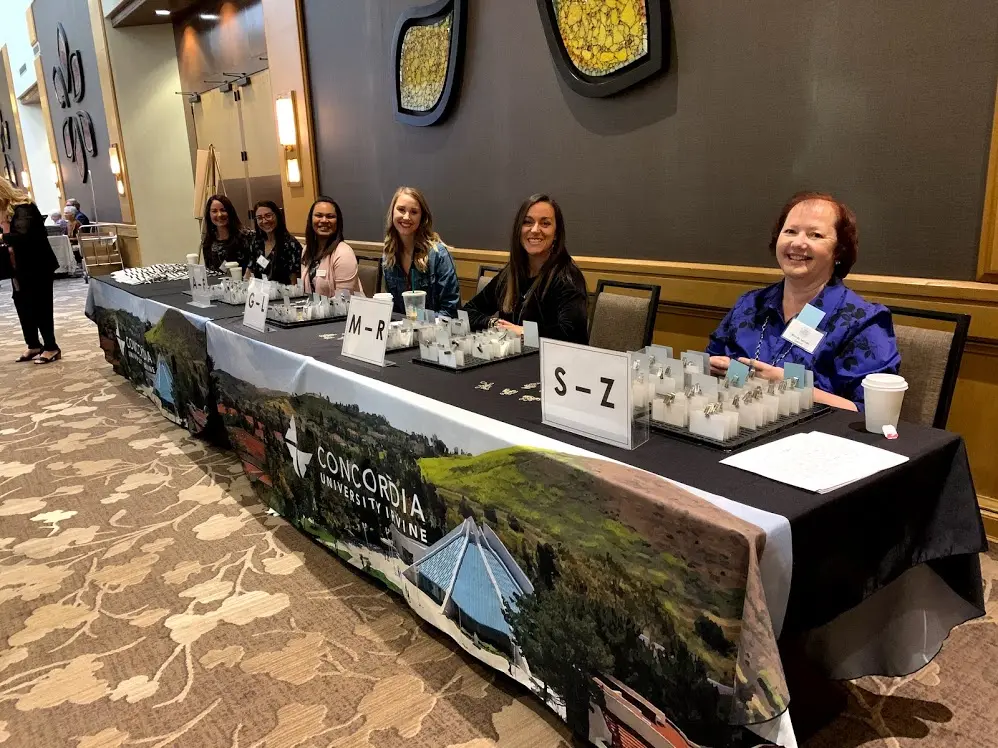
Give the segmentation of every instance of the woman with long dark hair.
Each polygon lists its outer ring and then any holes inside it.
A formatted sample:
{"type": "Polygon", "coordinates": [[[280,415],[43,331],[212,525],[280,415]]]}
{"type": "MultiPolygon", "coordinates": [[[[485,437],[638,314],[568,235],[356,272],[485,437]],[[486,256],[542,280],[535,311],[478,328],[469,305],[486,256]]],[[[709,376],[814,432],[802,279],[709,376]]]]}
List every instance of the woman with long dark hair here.
{"type": "Polygon", "coordinates": [[[400,187],[395,192],[386,217],[383,262],[387,289],[393,296],[395,312],[404,314],[403,291],[426,291],[426,308],[455,318],[460,300],[459,284],[453,260],[446,246],[433,228],[432,216],[426,199],[419,189],[411,187],[400,187]]]}
{"type": "Polygon", "coordinates": [[[511,231],[509,262],[466,306],[473,331],[492,326],[522,333],[523,321],[537,321],[540,337],[584,344],[588,342],[587,317],[587,295],[585,279],[566,249],[565,227],[561,209],[555,200],[544,194],[534,194],[521,205],[511,231]]]}
{"type": "Polygon", "coordinates": [[[320,196],[310,208],[306,224],[306,245],[302,257],[301,272],[306,293],[315,293],[331,297],[341,290],[364,293],[359,277],[359,268],[355,252],[343,239],[343,219],[339,205],[329,197],[320,196]]]}
{"type": "Polygon", "coordinates": [[[287,229],[282,211],[273,201],[259,201],[254,207],[253,211],[256,229],[251,238],[245,271],[245,277],[265,278],[284,284],[295,284],[301,272],[302,248],[299,242],[287,229]]]}
{"type": "Polygon", "coordinates": [[[43,217],[35,204],[29,201],[27,194],[13,187],[7,180],[0,178],[0,232],[2,232],[3,274],[12,277],[13,299],[27,349],[16,361],[21,362],[33,361],[37,364],[48,364],[61,358],[61,352],[55,340],[53,306],[53,277],[58,265],[58,261],[49,243],[43,217]]]}
{"type": "Polygon", "coordinates": [[[224,262],[238,262],[244,269],[247,263],[248,239],[243,228],[237,212],[230,200],[224,195],[217,194],[209,197],[206,203],[202,225],[202,237],[201,254],[206,267],[212,270],[220,270],[224,262]]]}

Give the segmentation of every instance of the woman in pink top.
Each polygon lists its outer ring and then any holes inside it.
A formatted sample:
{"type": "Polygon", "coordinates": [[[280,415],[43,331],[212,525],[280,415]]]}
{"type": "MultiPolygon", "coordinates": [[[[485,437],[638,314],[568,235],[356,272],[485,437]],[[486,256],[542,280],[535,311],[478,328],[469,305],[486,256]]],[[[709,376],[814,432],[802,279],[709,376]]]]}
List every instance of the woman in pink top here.
{"type": "Polygon", "coordinates": [[[341,211],[337,203],[328,197],[320,196],[310,209],[306,227],[306,244],[302,259],[302,275],[306,293],[315,293],[331,297],[341,290],[364,293],[358,274],[358,263],[354,251],[343,239],[343,224],[341,211]]]}

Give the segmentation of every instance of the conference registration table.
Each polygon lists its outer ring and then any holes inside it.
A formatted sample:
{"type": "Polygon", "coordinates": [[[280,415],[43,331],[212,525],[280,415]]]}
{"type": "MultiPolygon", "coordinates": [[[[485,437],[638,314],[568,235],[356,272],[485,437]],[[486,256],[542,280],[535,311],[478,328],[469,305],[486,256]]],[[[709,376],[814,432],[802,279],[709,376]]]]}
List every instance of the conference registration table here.
{"type": "Polygon", "coordinates": [[[242,309],[218,303],[205,310],[191,306],[186,281],[128,287],[105,278],[92,278],[87,306],[107,359],[174,422],[234,448],[261,498],[286,519],[355,567],[379,579],[413,610],[477,659],[517,680],[558,713],[576,732],[607,745],[628,745],[628,736],[654,746],[796,744],[781,649],[805,652],[810,665],[830,678],[910,674],[931,660],[954,625],[984,614],[979,555],[987,546],[964,444],[954,433],[902,423],[897,441],[864,432],[861,415],[836,411],[784,432],[819,430],[906,455],[908,462],[824,495],[813,494],[719,463],[726,453],[658,434],[632,452],[596,442],[541,424],[539,358],[531,355],[460,373],[415,364],[413,350],[389,353],[384,369],[340,356],[344,321],[260,333],[242,325],[242,309]]]}

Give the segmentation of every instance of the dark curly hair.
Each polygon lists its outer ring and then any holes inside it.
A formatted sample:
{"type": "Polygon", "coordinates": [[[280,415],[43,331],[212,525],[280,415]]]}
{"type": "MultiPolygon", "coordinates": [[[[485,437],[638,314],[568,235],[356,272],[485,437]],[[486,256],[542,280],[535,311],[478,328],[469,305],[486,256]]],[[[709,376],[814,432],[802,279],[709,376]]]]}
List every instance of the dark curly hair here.
{"type": "Polygon", "coordinates": [[[833,276],[841,279],[846,277],[858,259],[858,228],[855,214],[848,206],[828,193],[803,191],[792,196],[783,207],[776,222],[773,227],[769,247],[775,256],[777,242],[788,215],[795,206],[803,202],[814,201],[824,201],[832,204],[835,208],[837,215],[835,226],[837,240],[833,276]]]}

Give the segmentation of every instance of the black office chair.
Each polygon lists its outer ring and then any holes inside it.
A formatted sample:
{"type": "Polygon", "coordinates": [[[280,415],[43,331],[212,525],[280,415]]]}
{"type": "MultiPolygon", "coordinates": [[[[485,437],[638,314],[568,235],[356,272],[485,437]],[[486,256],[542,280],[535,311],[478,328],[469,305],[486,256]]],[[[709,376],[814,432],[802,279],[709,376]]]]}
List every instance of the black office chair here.
{"type": "Polygon", "coordinates": [[[589,345],[596,347],[619,351],[637,351],[651,343],[659,301],[660,286],[619,282],[599,279],[597,285],[589,326],[589,345]],[[626,289],[630,291],[645,291],[648,295],[639,295],[631,293],[615,293],[610,289],[626,289]]]}
{"type": "Polygon", "coordinates": [[[365,294],[372,296],[376,293],[380,293],[382,288],[383,266],[383,258],[379,257],[375,258],[371,257],[358,256],[358,275],[365,294]]]}
{"type": "Polygon", "coordinates": [[[953,322],[953,329],[948,331],[898,324],[894,324],[897,347],[901,355],[901,372],[908,384],[900,416],[901,420],[945,429],[971,321],[971,315],[889,306],[892,316],[953,322]]]}
{"type": "Polygon", "coordinates": [[[479,268],[479,272],[476,291],[476,294],[481,292],[485,288],[495,275],[502,271],[503,267],[499,266],[481,265],[479,268]]]}

